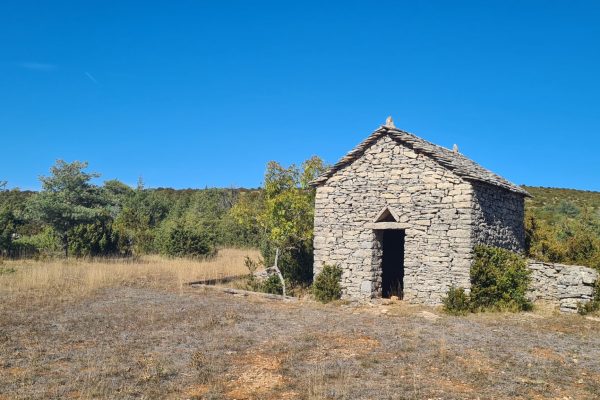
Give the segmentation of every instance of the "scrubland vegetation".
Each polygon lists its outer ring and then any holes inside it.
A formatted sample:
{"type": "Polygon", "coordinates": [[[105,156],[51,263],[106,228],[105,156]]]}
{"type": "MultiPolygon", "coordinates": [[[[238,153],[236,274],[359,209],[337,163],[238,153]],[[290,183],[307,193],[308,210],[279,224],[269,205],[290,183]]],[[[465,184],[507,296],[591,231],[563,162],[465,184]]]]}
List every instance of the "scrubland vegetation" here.
{"type": "Polygon", "coordinates": [[[113,179],[97,186],[93,181],[100,175],[88,172],[86,163],[57,161],[46,178],[41,176],[42,190],[37,193],[14,190],[0,190],[0,257],[49,259],[57,257],[137,257],[150,254],[159,254],[170,257],[202,258],[214,256],[219,246],[260,248],[266,264],[272,265],[276,247],[280,250],[282,273],[291,285],[304,285],[312,279],[312,231],[314,190],[308,187],[308,183],[322,172],[324,166],[320,158],[314,157],[304,162],[301,168],[292,165],[286,168],[274,162],[268,164],[262,189],[213,189],[195,190],[145,189],[141,181],[135,189],[113,179]]]}
{"type": "MultiPolygon", "coordinates": [[[[107,181],[99,187],[93,183],[98,174],[86,172],[87,163],[57,161],[49,176],[41,178],[43,189],[39,192],[8,190],[0,183],[0,255],[5,258],[31,257],[44,258],[65,254],[76,257],[123,257],[157,254],[180,257],[199,257],[213,254],[218,246],[260,248],[265,261],[271,265],[276,247],[281,249],[285,277],[295,283],[309,280],[312,261],[312,228],[314,191],[307,186],[325,167],[320,159],[313,157],[300,167],[292,166],[285,168],[275,162],[268,163],[262,189],[146,189],[141,181],[135,189],[115,180],[107,181]]],[[[526,201],[526,221],[528,256],[544,261],[578,264],[600,269],[600,193],[563,189],[525,187],[534,197],[526,201]]]]}
{"type": "Polygon", "coordinates": [[[593,192],[577,190],[534,187],[524,187],[534,197],[526,201],[526,226],[528,253],[529,257],[544,261],[555,262],[588,266],[600,270],[600,192],[593,192]]]}

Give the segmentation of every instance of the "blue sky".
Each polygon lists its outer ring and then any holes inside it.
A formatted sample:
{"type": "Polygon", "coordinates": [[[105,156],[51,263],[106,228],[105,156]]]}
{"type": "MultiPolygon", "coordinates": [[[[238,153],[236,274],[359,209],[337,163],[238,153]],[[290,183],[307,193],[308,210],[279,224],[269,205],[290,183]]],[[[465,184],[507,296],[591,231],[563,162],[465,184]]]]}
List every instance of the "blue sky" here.
{"type": "Polygon", "coordinates": [[[340,2],[186,1],[159,2],[95,1],[2,1],[0,9],[0,180],[9,180],[9,187],[39,189],[38,175],[45,175],[55,159],[90,161],[90,170],[102,173],[102,180],[116,178],[133,185],[141,175],[148,187],[260,186],[266,162],[298,163],[316,153],[332,164],[392,115],[397,126],[447,148],[457,142],[461,152],[516,183],[521,184],[600,190],[600,1],[475,1],[340,2]]]}

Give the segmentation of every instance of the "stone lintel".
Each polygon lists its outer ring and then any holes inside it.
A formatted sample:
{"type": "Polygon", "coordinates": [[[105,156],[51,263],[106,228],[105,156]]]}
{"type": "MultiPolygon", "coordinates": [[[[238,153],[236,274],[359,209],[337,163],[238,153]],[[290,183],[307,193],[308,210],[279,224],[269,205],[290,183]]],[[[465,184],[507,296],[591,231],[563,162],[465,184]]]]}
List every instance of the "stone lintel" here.
{"type": "Polygon", "coordinates": [[[372,223],[365,224],[367,228],[376,230],[397,229],[407,229],[410,227],[409,224],[396,222],[372,222],[372,223]]]}

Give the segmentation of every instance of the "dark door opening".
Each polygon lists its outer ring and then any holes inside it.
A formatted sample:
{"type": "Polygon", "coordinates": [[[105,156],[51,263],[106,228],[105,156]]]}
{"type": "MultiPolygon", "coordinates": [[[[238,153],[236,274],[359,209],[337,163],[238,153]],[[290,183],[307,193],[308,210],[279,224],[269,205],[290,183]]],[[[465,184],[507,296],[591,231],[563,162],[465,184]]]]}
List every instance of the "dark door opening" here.
{"type": "Polygon", "coordinates": [[[404,285],[404,260],[405,230],[390,229],[383,231],[383,247],[382,270],[382,297],[387,298],[393,296],[397,296],[402,300],[404,285]]]}

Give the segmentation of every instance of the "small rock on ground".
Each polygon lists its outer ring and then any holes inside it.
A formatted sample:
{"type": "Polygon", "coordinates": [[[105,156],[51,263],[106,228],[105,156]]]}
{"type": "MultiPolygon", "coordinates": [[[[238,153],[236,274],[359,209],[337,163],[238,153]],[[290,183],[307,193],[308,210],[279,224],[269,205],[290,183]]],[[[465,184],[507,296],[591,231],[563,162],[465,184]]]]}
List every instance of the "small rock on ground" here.
{"type": "Polygon", "coordinates": [[[430,312],[426,311],[422,311],[421,314],[425,319],[432,321],[434,321],[441,318],[440,316],[430,312]]]}

